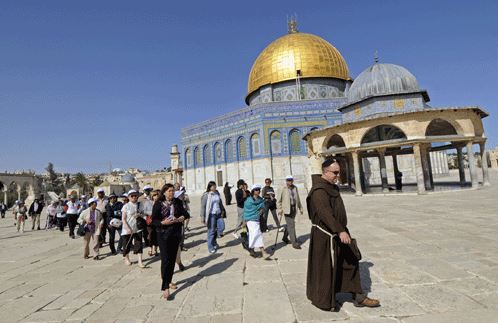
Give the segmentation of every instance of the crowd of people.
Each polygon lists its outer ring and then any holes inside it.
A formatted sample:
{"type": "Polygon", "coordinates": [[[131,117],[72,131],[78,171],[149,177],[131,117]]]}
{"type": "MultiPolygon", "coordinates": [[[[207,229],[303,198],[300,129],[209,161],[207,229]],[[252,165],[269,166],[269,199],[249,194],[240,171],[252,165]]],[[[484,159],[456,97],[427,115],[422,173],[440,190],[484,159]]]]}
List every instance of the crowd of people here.
{"type": "MultiPolygon", "coordinates": [[[[178,184],[166,184],[158,191],[147,185],[140,192],[132,189],[120,197],[113,193],[106,197],[103,189],[98,189],[96,197],[71,195],[67,200],[54,201],[46,209],[47,216],[45,229],[57,228],[63,232],[67,225],[70,239],[75,239],[76,234],[83,238],[83,258],[101,260],[100,252],[107,240],[111,255],[122,254],[125,264],[130,267],[133,263],[130,257],[131,250],[136,255],[138,267],[145,268],[143,252],[146,247],[150,257],[160,256],[162,281],[161,285],[162,297],[171,301],[170,289],[177,289],[172,277],[176,263],[181,271],[186,269],[181,260],[181,252],[187,250],[184,245],[185,237],[191,215],[189,198],[186,193],[186,189],[178,184]]],[[[307,199],[307,206],[312,226],[308,265],[307,296],[315,306],[328,311],[335,306],[335,292],[352,292],[357,306],[378,307],[380,302],[369,298],[362,292],[359,273],[359,261],[361,257],[355,241],[349,234],[344,206],[336,184],[339,173],[339,164],[334,160],[322,164],[323,173],[321,179],[315,181],[307,199]]],[[[297,187],[292,176],[286,176],[285,185],[277,192],[272,186],[272,179],[266,178],[264,187],[257,184],[250,186],[242,179],[238,180],[235,195],[237,218],[232,234],[248,252],[250,256],[267,260],[272,258],[264,243],[264,233],[274,229],[283,232],[282,241],[296,249],[302,249],[296,234],[295,222],[298,211],[303,216],[303,208],[297,187]],[[275,225],[268,225],[270,212],[275,225]]],[[[201,198],[200,219],[207,229],[207,249],[210,254],[216,253],[220,247],[217,241],[225,236],[227,212],[225,205],[231,205],[232,198],[231,187],[227,182],[223,190],[225,204],[215,182],[211,180],[201,198]]],[[[35,199],[28,209],[23,201],[17,201],[14,209],[15,223],[19,232],[24,232],[24,223],[30,215],[32,219],[32,230],[40,230],[40,220],[44,204],[42,200],[35,199]]],[[[0,204],[0,213],[4,209],[0,204]]]]}

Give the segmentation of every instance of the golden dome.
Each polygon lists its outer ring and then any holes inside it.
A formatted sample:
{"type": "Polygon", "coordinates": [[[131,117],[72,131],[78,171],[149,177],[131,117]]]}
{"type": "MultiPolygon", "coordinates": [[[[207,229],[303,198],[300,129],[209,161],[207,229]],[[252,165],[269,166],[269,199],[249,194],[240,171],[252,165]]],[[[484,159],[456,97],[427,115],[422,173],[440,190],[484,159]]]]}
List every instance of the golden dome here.
{"type": "Polygon", "coordinates": [[[336,78],[346,80],[350,80],[348,68],[344,59],[337,49],[328,42],[318,36],[291,30],[287,35],[281,37],[274,41],[262,51],[253,64],[249,77],[248,86],[248,96],[253,92],[262,86],[289,80],[296,79],[297,70],[300,70],[300,78],[310,78],[315,77],[336,78]]]}

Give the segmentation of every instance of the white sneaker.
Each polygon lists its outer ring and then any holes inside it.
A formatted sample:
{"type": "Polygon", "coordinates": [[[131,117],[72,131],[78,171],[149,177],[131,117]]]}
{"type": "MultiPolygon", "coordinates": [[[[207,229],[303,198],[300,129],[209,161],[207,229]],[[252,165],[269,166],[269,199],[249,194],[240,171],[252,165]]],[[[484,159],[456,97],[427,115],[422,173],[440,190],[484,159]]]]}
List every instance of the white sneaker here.
{"type": "Polygon", "coordinates": [[[232,235],[235,239],[239,239],[239,235],[235,232],[233,232],[232,235]]]}
{"type": "Polygon", "coordinates": [[[278,231],[280,232],[284,232],[285,230],[285,228],[284,227],[280,227],[278,231]]]}

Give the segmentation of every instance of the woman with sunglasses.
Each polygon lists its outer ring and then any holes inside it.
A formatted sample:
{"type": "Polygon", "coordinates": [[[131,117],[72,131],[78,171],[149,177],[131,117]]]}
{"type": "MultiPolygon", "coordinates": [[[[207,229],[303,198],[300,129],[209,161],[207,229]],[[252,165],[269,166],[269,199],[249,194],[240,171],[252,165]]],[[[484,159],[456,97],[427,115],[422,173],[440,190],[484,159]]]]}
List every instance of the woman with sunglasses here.
{"type": "Polygon", "coordinates": [[[183,202],[174,196],[175,190],[173,184],[165,184],[162,188],[158,198],[154,204],[152,212],[152,224],[156,231],[159,245],[161,262],[161,270],[162,284],[161,289],[163,292],[163,297],[167,300],[171,300],[170,289],[175,289],[178,287],[172,281],[174,269],[183,229],[182,224],[190,216],[183,206],[183,202]]]}
{"type": "MultiPolygon", "coordinates": [[[[265,206],[264,205],[264,199],[260,196],[261,192],[261,186],[256,184],[252,188],[249,197],[245,200],[244,205],[244,218],[248,230],[249,238],[249,244],[248,246],[250,250],[254,250],[255,248],[259,248],[262,254],[265,259],[269,259],[270,255],[265,251],[263,237],[260,227],[260,216],[263,214],[265,206]]],[[[253,252],[251,252],[251,256],[255,256],[253,252]]]]}

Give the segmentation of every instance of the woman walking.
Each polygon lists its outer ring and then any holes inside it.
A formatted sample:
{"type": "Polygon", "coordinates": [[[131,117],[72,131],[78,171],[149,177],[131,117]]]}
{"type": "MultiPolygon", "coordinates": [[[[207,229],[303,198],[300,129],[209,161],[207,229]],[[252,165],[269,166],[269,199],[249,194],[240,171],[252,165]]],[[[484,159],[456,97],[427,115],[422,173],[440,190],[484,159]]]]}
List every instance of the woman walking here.
{"type": "Polygon", "coordinates": [[[264,199],[260,196],[261,190],[261,185],[254,185],[251,190],[250,195],[246,200],[244,204],[244,219],[246,222],[247,227],[249,236],[249,249],[259,248],[262,254],[265,259],[269,259],[270,255],[266,252],[264,247],[263,236],[260,227],[260,223],[259,223],[261,214],[264,212],[264,199]]]}
{"type": "Polygon", "coordinates": [[[161,270],[162,284],[161,289],[163,292],[163,297],[167,300],[171,300],[169,288],[174,289],[178,288],[172,281],[175,263],[182,233],[182,223],[190,216],[183,206],[183,202],[178,199],[174,198],[174,186],[171,184],[165,184],[162,189],[157,200],[154,204],[152,214],[152,222],[157,234],[161,260],[161,270]]]}
{"type": "Polygon", "coordinates": [[[97,208],[97,198],[91,198],[88,202],[89,207],[82,212],[79,217],[77,221],[79,225],[85,227],[84,244],[84,260],[89,258],[90,241],[92,241],[93,259],[96,260],[100,260],[99,255],[99,240],[98,238],[102,229],[104,228],[104,221],[101,212],[97,208]]]}
{"type": "Polygon", "coordinates": [[[61,200],[60,199],[56,207],[56,214],[57,226],[58,226],[60,231],[63,232],[67,222],[66,216],[66,212],[64,206],[64,202],[61,200]]]}
{"type": "Polygon", "coordinates": [[[18,205],[15,209],[14,211],[17,223],[17,232],[19,232],[24,233],[24,229],[25,221],[27,218],[27,214],[28,210],[23,201],[19,201],[18,205]]]}
{"type": "Polygon", "coordinates": [[[46,226],[45,226],[47,230],[53,228],[54,226],[55,221],[56,217],[56,213],[58,203],[57,201],[53,201],[47,208],[47,219],[46,226]]]}
{"type": "Polygon", "coordinates": [[[122,229],[121,236],[123,248],[123,256],[127,265],[132,265],[132,264],[129,258],[129,254],[133,243],[134,254],[137,254],[138,260],[138,266],[141,268],[146,268],[142,261],[143,246],[142,241],[142,230],[145,228],[139,228],[137,219],[144,217],[139,212],[137,201],[138,201],[139,193],[135,190],[130,190],[128,193],[129,202],[122,207],[122,229]]]}
{"type": "Polygon", "coordinates": [[[206,192],[203,195],[201,199],[201,215],[202,223],[207,225],[208,233],[207,241],[208,245],[208,249],[211,254],[216,252],[219,247],[217,243],[217,238],[223,237],[223,232],[225,228],[225,224],[222,215],[225,211],[220,195],[216,188],[216,183],[213,181],[209,181],[206,192]]]}

